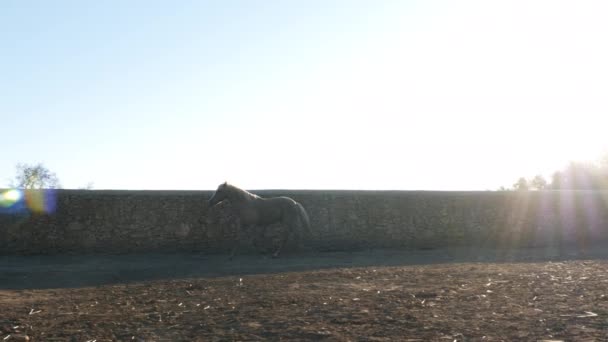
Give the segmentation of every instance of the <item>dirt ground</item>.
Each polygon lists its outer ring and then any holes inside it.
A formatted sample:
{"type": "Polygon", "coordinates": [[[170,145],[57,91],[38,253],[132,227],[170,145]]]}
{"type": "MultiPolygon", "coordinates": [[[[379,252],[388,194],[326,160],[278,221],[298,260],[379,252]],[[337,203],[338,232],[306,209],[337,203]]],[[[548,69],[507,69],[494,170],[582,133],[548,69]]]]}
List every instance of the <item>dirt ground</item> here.
{"type": "Polygon", "coordinates": [[[329,253],[312,256],[288,256],[278,260],[242,256],[229,263],[224,256],[200,256],[194,255],[166,256],[0,257],[0,340],[63,341],[248,341],[311,340],[336,341],[518,341],[555,340],[579,341],[608,340],[608,261],[603,248],[593,251],[563,251],[533,250],[496,252],[491,250],[390,251],[371,251],[355,253],[329,253]]]}

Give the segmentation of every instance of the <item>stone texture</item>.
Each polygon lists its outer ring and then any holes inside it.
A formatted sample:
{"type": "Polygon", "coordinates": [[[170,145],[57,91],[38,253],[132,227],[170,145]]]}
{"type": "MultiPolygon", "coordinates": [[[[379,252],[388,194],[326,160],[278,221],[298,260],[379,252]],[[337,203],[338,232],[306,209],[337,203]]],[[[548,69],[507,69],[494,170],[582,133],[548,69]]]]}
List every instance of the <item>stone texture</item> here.
{"type": "MultiPolygon", "coordinates": [[[[310,215],[312,236],[302,235],[306,240],[302,242],[318,250],[350,250],[366,248],[431,248],[451,246],[493,247],[502,248],[574,244],[583,247],[593,242],[608,241],[608,192],[588,191],[498,192],[355,191],[274,191],[253,191],[262,196],[289,196],[302,203],[310,215]]],[[[212,195],[211,191],[117,191],[61,190],[56,192],[56,212],[45,214],[22,211],[0,213],[0,254],[109,253],[192,251],[206,253],[226,252],[228,244],[211,231],[218,228],[207,220],[207,199],[212,195]]]]}

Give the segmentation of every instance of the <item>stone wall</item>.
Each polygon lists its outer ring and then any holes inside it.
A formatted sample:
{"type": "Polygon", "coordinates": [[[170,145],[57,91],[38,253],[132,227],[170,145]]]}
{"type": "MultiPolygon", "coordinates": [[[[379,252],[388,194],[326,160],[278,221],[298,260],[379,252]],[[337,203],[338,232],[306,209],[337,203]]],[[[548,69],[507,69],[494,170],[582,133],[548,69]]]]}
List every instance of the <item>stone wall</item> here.
{"type": "MultiPolygon", "coordinates": [[[[287,195],[302,203],[310,215],[312,236],[304,236],[302,243],[318,250],[349,250],[365,248],[432,248],[452,246],[494,246],[500,248],[535,246],[559,246],[565,244],[587,245],[591,243],[608,241],[608,192],[586,191],[500,192],[432,192],[398,191],[253,191],[262,196],[287,195]]],[[[0,207],[0,254],[93,253],[110,253],[192,251],[207,253],[224,252],[227,248],[226,243],[209,232],[217,228],[206,222],[206,200],[212,195],[211,191],[115,191],[59,190],[52,195],[46,194],[47,201],[53,201],[52,210],[46,212],[17,205],[0,207]]],[[[34,198],[36,194],[29,194],[28,198],[34,198]]]]}

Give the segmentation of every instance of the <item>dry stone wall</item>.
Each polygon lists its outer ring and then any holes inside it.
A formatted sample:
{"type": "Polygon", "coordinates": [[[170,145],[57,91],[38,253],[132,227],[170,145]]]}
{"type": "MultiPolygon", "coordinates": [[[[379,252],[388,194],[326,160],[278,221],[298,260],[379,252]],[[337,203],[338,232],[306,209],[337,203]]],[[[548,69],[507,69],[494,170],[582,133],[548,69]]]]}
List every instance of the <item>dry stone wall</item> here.
{"type": "MultiPolygon", "coordinates": [[[[588,191],[494,192],[347,191],[268,191],[253,191],[262,196],[289,196],[302,203],[310,215],[312,236],[304,235],[301,244],[317,250],[352,250],[366,248],[433,248],[457,246],[510,248],[532,246],[560,246],[566,244],[575,244],[583,247],[593,243],[608,242],[608,192],[588,191]]],[[[0,254],[111,253],[194,251],[204,253],[226,252],[228,243],[211,232],[220,228],[206,220],[207,201],[212,191],[116,191],[60,190],[55,193],[54,212],[40,213],[25,209],[0,211],[0,254]]]]}

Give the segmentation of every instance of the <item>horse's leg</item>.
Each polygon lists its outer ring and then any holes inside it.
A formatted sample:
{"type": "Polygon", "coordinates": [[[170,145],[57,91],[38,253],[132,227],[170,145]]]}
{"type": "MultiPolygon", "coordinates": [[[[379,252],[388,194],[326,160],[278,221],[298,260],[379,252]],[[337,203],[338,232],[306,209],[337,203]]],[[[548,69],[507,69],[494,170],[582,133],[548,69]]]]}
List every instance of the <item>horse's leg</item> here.
{"type": "Polygon", "coordinates": [[[229,258],[229,261],[232,261],[236,253],[236,251],[238,248],[238,241],[237,241],[233,243],[233,244],[229,258]]]}
{"type": "MultiPolygon", "coordinates": [[[[300,217],[299,207],[298,209],[299,204],[295,203],[297,204],[290,209],[296,209],[290,211],[288,216],[282,220],[280,224],[282,229],[280,242],[279,246],[273,255],[273,259],[274,258],[278,257],[282,249],[286,244],[289,238],[289,235],[293,233],[298,234],[298,238],[302,238],[298,232],[298,227],[304,223],[300,217]]],[[[301,209],[303,210],[303,206],[301,209]]]]}
{"type": "Polygon", "coordinates": [[[281,236],[278,247],[272,255],[272,258],[277,258],[279,255],[282,249],[288,240],[289,232],[285,223],[281,223],[282,233],[281,231],[281,236]]]}
{"type": "Polygon", "coordinates": [[[230,262],[234,257],[239,246],[241,235],[241,224],[239,220],[237,219],[236,221],[232,223],[232,226],[235,230],[235,235],[231,251],[229,258],[230,262]]]}
{"type": "Polygon", "coordinates": [[[276,258],[278,257],[280,253],[284,243],[283,244],[283,240],[282,239],[278,247],[272,255],[272,258],[276,258]]]}

